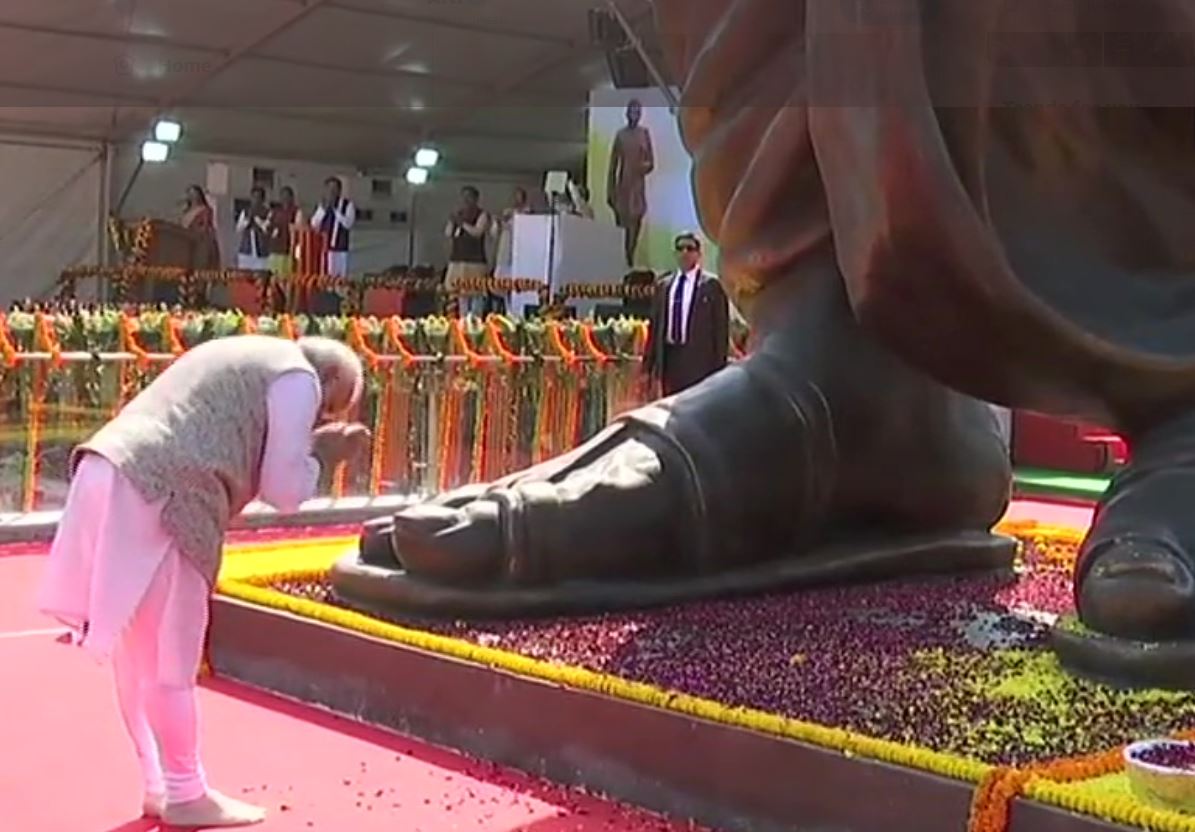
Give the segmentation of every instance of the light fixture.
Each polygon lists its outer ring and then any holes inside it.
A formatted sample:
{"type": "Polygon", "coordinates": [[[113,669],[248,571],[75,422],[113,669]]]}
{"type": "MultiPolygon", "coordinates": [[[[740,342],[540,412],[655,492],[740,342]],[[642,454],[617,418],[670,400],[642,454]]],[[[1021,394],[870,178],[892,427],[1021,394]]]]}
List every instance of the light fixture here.
{"type": "Polygon", "coordinates": [[[182,128],[181,124],[172,120],[165,119],[157,121],[154,131],[154,137],[158,142],[167,143],[174,143],[178,141],[181,136],[182,128]]]}
{"type": "Polygon", "coordinates": [[[160,141],[146,140],[141,146],[141,157],[142,161],[150,163],[158,163],[165,162],[169,155],[169,145],[160,141]]]}
{"type": "Polygon", "coordinates": [[[434,148],[428,147],[422,147],[417,150],[414,158],[416,166],[427,169],[435,167],[438,163],[440,156],[439,151],[434,148]]]}
{"type": "Polygon", "coordinates": [[[429,176],[429,172],[427,168],[415,165],[408,168],[406,172],[406,179],[407,183],[417,186],[422,185],[427,183],[429,176]]]}

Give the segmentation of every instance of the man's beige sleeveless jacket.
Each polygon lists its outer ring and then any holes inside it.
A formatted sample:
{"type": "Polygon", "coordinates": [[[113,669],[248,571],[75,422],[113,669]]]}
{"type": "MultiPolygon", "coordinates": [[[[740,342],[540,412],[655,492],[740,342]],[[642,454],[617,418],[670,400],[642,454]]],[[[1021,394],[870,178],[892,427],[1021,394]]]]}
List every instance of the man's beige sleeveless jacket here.
{"type": "Polygon", "coordinates": [[[223,539],[229,520],[257,495],[267,424],[267,396],[270,385],[283,374],[296,370],[316,374],[296,344],[284,339],[260,336],[237,336],[208,342],[182,355],[92,438],[74,450],[72,472],[84,452],[103,456],[120,470],[149,503],[162,503],[162,521],[183,555],[191,560],[210,583],[214,583],[220,565],[223,539]]]}

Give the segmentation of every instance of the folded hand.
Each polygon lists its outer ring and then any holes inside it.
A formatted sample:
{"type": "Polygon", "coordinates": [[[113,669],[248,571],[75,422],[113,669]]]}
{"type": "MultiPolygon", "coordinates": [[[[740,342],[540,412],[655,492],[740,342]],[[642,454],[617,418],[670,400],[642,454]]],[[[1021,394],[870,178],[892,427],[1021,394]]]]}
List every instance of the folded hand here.
{"type": "Polygon", "coordinates": [[[349,462],[365,456],[369,449],[371,440],[371,433],[364,425],[357,423],[348,423],[336,422],[322,425],[313,431],[312,440],[312,453],[320,461],[321,465],[333,467],[343,462],[349,462]]]}

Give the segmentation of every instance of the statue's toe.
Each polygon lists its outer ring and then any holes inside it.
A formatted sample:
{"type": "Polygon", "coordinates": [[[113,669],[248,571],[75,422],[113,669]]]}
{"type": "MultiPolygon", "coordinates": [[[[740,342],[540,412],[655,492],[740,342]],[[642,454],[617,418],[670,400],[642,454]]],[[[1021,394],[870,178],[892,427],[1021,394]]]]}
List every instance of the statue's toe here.
{"type": "Polygon", "coordinates": [[[371,566],[392,569],[396,569],[400,566],[394,550],[392,533],[394,523],[392,515],[367,521],[363,526],[358,545],[358,558],[364,564],[371,566]]]}
{"type": "Polygon", "coordinates": [[[499,505],[489,500],[477,500],[458,507],[450,507],[433,503],[418,504],[394,514],[391,534],[394,550],[401,565],[413,575],[434,581],[458,584],[478,583],[493,580],[500,572],[503,560],[499,505]]]}
{"type": "Polygon", "coordinates": [[[1078,588],[1077,599],[1080,616],[1085,624],[1096,631],[1123,638],[1144,641],[1160,641],[1195,635],[1195,578],[1189,565],[1170,547],[1160,542],[1137,537],[1105,542],[1105,549],[1092,553],[1093,559],[1078,588]]]}

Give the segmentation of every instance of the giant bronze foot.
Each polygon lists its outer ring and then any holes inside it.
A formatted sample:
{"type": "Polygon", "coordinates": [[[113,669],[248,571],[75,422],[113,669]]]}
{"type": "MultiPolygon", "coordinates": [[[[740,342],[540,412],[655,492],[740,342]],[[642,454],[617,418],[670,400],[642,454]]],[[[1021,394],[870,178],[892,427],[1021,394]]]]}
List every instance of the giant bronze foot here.
{"type": "Polygon", "coordinates": [[[366,529],[359,552],[339,562],[331,575],[336,593],[349,604],[395,613],[446,616],[503,617],[607,610],[815,584],[1003,567],[1011,562],[1013,542],[987,533],[1007,505],[1010,477],[1007,449],[989,406],[947,391],[882,350],[855,326],[833,263],[823,259],[796,279],[779,283],[766,299],[773,313],[752,356],[685,392],[627,414],[573,452],[493,483],[469,486],[405,510],[366,529]]]}
{"type": "Polygon", "coordinates": [[[1067,621],[1055,629],[1054,642],[1062,662],[1078,672],[1120,684],[1195,689],[1195,555],[1195,515],[1188,499],[1195,490],[1195,418],[1186,417],[1147,432],[1133,447],[1133,461],[1114,478],[1081,550],[1075,576],[1075,594],[1080,624],[1067,621]]]}

